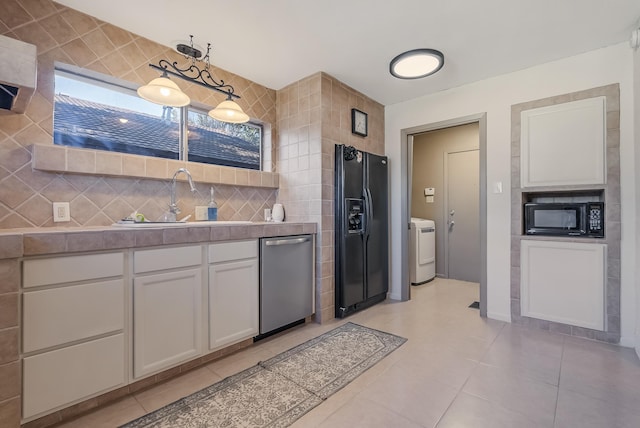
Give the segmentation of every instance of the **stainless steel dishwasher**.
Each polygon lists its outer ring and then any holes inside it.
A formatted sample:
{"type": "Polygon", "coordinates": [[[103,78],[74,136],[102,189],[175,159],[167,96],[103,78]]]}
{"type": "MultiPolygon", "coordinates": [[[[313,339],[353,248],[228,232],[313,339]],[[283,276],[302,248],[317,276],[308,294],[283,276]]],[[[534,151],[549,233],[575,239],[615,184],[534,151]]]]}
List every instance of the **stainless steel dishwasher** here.
{"type": "Polygon", "coordinates": [[[292,236],[260,239],[260,336],[282,329],[301,320],[314,313],[314,252],[313,235],[298,235],[292,236]]]}

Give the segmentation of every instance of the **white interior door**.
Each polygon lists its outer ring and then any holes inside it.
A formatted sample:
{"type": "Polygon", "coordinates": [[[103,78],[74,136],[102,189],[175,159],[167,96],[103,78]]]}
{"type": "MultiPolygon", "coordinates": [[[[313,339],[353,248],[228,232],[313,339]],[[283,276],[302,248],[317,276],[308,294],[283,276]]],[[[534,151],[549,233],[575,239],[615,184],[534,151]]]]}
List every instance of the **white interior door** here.
{"type": "Polygon", "coordinates": [[[446,189],[445,216],[447,220],[447,235],[445,241],[445,266],[448,278],[474,282],[480,282],[480,248],[479,213],[479,149],[466,151],[445,153],[445,185],[446,189]]]}

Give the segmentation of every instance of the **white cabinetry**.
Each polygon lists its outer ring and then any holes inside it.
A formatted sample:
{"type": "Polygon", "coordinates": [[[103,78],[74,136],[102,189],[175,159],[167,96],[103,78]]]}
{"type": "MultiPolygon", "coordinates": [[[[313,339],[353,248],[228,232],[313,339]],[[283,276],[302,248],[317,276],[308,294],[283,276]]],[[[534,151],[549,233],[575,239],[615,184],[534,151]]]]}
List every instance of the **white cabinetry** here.
{"type": "Polygon", "coordinates": [[[604,330],[604,302],[606,266],[606,244],[585,243],[533,240],[522,240],[521,245],[521,315],[551,321],[598,330],[604,330]]]}
{"type": "Polygon", "coordinates": [[[570,185],[603,185],[606,180],[606,152],[605,97],[598,97],[523,111],[521,115],[521,182],[523,188],[541,186],[570,185]]]}
{"type": "Polygon", "coordinates": [[[202,246],[182,247],[134,251],[133,314],[133,377],[138,378],[162,370],[201,355],[202,349],[202,316],[203,294],[202,263],[202,246]]]}
{"type": "Polygon", "coordinates": [[[123,253],[98,254],[25,260],[23,264],[23,300],[22,323],[23,377],[23,417],[27,419],[126,384],[126,343],[124,329],[125,319],[124,260],[123,253]]]}
{"type": "Polygon", "coordinates": [[[209,245],[209,316],[209,349],[213,350],[256,336],[258,332],[259,309],[258,302],[259,298],[258,277],[258,240],[242,241],[219,243],[209,245]]]}

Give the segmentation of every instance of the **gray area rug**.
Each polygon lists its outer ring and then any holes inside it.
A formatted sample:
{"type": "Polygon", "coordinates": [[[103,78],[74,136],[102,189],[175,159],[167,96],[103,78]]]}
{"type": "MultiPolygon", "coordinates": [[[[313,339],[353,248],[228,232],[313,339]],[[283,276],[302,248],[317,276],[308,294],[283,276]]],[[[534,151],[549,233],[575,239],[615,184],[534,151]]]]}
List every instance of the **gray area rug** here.
{"type": "Polygon", "coordinates": [[[408,339],[351,323],[347,323],[330,331],[193,394],[122,426],[126,428],[155,427],[159,428],[250,427],[284,427],[288,426],[403,344],[408,339]]]}

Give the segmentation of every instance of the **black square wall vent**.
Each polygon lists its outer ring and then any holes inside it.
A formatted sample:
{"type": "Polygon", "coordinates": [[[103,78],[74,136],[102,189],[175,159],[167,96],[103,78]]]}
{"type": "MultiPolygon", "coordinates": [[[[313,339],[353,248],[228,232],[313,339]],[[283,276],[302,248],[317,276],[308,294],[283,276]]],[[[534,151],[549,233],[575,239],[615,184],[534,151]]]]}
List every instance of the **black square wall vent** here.
{"type": "Polygon", "coordinates": [[[13,107],[13,102],[18,93],[19,88],[4,84],[0,84],[0,108],[4,109],[9,110],[13,107]]]}

